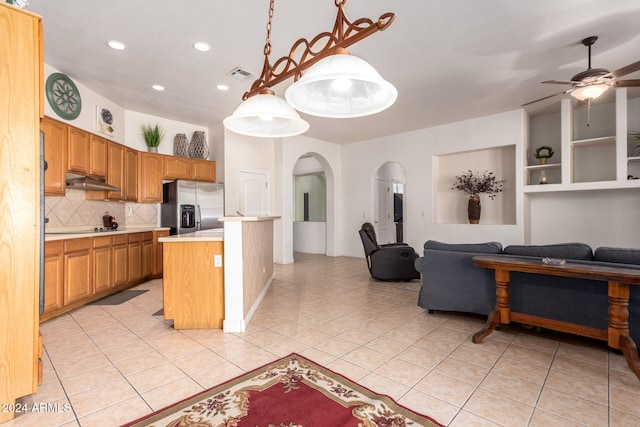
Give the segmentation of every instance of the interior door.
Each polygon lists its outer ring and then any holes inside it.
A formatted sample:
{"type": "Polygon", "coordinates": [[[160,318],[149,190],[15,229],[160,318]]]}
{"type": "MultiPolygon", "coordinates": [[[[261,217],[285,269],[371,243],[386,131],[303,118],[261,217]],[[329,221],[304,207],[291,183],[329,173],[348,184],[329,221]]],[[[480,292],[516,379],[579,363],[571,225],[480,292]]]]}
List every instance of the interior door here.
{"type": "Polygon", "coordinates": [[[375,192],[376,206],[374,223],[377,239],[379,244],[391,243],[395,241],[394,236],[395,233],[391,226],[393,223],[392,219],[393,205],[392,195],[389,182],[387,180],[375,179],[375,192]]]}
{"type": "Polygon", "coordinates": [[[259,172],[255,172],[239,171],[239,182],[238,213],[244,216],[265,216],[269,215],[269,181],[267,173],[259,172]]]}

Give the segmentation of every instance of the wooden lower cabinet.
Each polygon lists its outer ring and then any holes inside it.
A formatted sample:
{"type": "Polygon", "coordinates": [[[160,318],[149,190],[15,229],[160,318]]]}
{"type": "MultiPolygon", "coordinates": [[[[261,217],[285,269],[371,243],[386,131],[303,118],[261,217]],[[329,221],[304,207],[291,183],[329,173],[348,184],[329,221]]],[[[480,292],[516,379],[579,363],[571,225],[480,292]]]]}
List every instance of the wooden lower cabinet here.
{"type": "Polygon", "coordinates": [[[142,238],[141,233],[133,233],[129,234],[128,247],[128,259],[129,267],[128,269],[129,281],[136,281],[142,278],[142,244],[141,240],[142,238]]]}
{"type": "Polygon", "coordinates": [[[157,242],[159,236],[170,235],[168,230],[152,231],[52,241],[45,242],[44,273],[44,310],[40,317],[41,322],[57,316],[78,307],[134,285],[150,278],[162,276],[162,262],[158,263],[158,257],[162,258],[162,245],[157,242]]]}
{"type": "Polygon", "coordinates": [[[93,267],[94,291],[96,294],[107,291],[113,287],[113,261],[112,236],[102,236],[100,237],[93,238],[93,257],[92,255],[93,267]]]}
{"type": "Polygon", "coordinates": [[[161,277],[163,273],[163,243],[157,241],[161,237],[166,237],[170,235],[170,230],[158,230],[153,232],[153,242],[155,247],[154,250],[155,257],[154,261],[153,274],[154,277],[161,277]]]}
{"type": "Polygon", "coordinates": [[[153,275],[154,269],[154,250],[153,235],[152,231],[147,233],[143,233],[142,240],[142,273],[143,277],[149,277],[153,275]]]}
{"type": "Polygon", "coordinates": [[[62,241],[45,242],[44,271],[44,279],[45,283],[44,294],[44,309],[43,314],[47,314],[51,312],[62,308],[64,304],[63,294],[64,286],[63,277],[64,279],[64,258],[63,245],[62,241]]]}
{"type": "Polygon", "coordinates": [[[64,241],[64,305],[68,305],[91,296],[93,292],[92,249],[92,238],[81,238],[64,241]]]}
{"type": "Polygon", "coordinates": [[[118,235],[113,237],[113,286],[118,287],[122,286],[129,282],[128,267],[129,263],[128,250],[128,235],[118,235]]]}

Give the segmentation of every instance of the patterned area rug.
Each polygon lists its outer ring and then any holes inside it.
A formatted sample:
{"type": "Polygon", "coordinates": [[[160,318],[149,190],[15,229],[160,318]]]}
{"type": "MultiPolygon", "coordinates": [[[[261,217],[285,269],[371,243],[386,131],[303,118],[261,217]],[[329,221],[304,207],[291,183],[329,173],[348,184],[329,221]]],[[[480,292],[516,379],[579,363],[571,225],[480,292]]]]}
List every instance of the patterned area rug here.
{"type": "Polygon", "coordinates": [[[400,405],[389,397],[377,394],[297,354],[293,354],[257,369],[130,423],[125,427],[140,426],[203,427],[207,426],[226,427],[364,427],[421,427],[443,427],[439,423],[428,417],[414,412],[400,405]]]}

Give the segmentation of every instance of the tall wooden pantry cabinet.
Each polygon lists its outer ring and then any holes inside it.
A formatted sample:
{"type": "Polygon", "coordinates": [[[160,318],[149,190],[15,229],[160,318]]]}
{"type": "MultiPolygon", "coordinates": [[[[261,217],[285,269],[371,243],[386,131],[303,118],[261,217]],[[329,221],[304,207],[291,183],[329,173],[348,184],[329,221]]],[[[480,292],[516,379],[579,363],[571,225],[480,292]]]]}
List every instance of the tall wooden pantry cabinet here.
{"type": "MultiPolygon", "coordinates": [[[[43,51],[41,18],[31,13],[0,2],[0,119],[0,400],[6,408],[11,409],[16,399],[36,392],[41,369],[39,327],[40,211],[39,120],[43,115],[43,51]]],[[[13,412],[0,411],[0,423],[15,417],[13,412]]]]}

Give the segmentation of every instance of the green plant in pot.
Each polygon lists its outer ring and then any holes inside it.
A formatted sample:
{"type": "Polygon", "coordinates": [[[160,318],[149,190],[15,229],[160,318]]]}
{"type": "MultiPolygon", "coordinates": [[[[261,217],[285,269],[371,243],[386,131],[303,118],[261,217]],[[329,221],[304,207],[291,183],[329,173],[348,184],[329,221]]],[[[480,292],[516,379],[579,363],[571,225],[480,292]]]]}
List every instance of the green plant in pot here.
{"type": "Polygon", "coordinates": [[[546,164],[548,159],[552,157],[554,153],[553,149],[549,146],[542,146],[538,148],[537,148],[534,155],[538,159],[540,164],[542,165],[546,164]]]}
{"type": "Polygon", "coordinates": [[[480,194],[486,194],[492,201],[498,194],[503,191],[503,184],[507,180],[498,180],[493,172],[486,171],[482,174],[473,172],[469,169],[467,172],[455,177],[454,183],[452,189],[461,191],[469,195],[468,208],[468,216],[470,224],[478,224],[480,219],[481,210],[480,201],[480,194]]]}
{"type": "Polygon", "coordinates": [[[142,133],[149,152],[157,152],[157,148],[162,141],[164,137],[164,133],[162,128],[156,123],[154,126],[150,125],[142,125],[142,133]]]}

